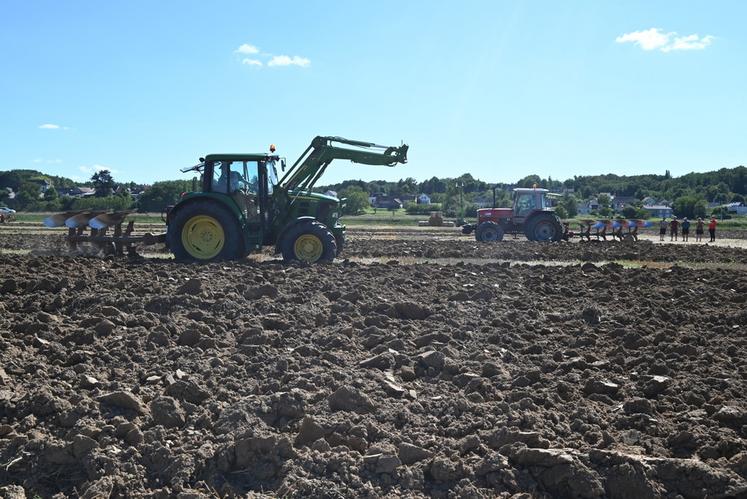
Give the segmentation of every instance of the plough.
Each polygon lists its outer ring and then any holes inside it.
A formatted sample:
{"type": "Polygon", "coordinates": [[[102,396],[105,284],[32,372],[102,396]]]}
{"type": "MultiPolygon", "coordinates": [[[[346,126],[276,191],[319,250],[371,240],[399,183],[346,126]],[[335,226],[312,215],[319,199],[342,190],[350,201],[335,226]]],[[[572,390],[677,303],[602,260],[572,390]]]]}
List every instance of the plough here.
{"type": "Polygon", "coordinates": [[[123,229],[126,217],[133,211],[106,212],[100,211],[72,211],[49,216],[42,221],[46,227],[60,227],[64,226],[68,228],[66,239],[69,248],[74,251],[78,249],[78,243],[91,243],[103,253],[121,256],[127,251],[128,256],[136,256],[135,244],[150,245],[166,242],[166,233],[155,234],[147,233],[140,235],[134,235],[134,221],[130,220],[123,229]],[[90,228],[90,234],[85,234],[86,228],[90,228]],[[113,230],[112,235],[108,234],[109,229],[113,230]]]}
{"type": "Polygon", "coordinates": [[[582,242],[584,240],[591,241],[593,237],[597,241],[602,240],[606,241],[609,235],[613,240],[618,239],[621,241],[638,241],[638,228],[648,228],[652,226],[652,222],[641,220],[627,220],[623,219],[609,220],[591,220],[587,219],[579,222],[580,231],[577,233],[570,232],[568,223],[564,224],[565,228],[564,239],[568,240],[570,237],[578,236],[582,242]]]}

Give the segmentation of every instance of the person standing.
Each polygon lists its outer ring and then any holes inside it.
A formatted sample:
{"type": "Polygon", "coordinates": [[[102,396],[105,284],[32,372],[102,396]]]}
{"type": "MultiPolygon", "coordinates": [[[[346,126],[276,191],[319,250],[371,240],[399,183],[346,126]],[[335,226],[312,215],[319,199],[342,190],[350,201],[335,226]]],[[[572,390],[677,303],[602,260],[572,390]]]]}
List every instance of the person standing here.
{"type": "Polygon", "coordinates": [[[689,233],[690,223],[687,217],[685,217],[681,225],[682,235],[683,238],[683,242],[688,242],[689,237],[689,233]]]}
{"type": "Polygon", "coordinates": [[[696,242],[698,242],[702,241],[702,237],[704,232],[704,224],[703,219],[699,217],[696,223],[696,242]]]}
{"type": "Polygon", "coordinates": [[[715,242],[715,236],[717,223],[716,219],[713,215],[708,225],[708,228],[710,236],[710,242],[715,242]]]}
{"type": "Polygon", "coordinates": [[[668,223],[665,218],[662,218],[661,222],[660,223],[660,241],[664,241],[665,239],[666,232],[668,223]]]}
{"type": "Polygon", "coordinates": [[[679,222],[676,217],[673,217],[670,223],[670,241],[676,241],[678,240],[678,236],[679,222]]]}

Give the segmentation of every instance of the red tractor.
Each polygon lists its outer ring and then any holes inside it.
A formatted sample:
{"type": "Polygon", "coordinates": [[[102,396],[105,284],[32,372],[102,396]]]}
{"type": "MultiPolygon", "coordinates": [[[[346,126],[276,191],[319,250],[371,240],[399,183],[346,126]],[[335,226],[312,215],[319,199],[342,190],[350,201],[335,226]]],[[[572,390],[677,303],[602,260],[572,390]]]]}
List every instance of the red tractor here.
{"type": "Polygon", "coordinates": [[[477,209],[478,220],[476,224],[465,224],[462,228],[463,234],[470,234],[474,231],[476,240],[480,242],[486,242],[501,241],[505,234],[524,234],[530,241],[559,241],[564,238],[564,229],[561,221],[554,211],[548,198],[548,190],[540,188],[515,188],[513,192],[513,208],[495,208],[496,203],[495,188],[493,192],[493,208],[477,209]]]}

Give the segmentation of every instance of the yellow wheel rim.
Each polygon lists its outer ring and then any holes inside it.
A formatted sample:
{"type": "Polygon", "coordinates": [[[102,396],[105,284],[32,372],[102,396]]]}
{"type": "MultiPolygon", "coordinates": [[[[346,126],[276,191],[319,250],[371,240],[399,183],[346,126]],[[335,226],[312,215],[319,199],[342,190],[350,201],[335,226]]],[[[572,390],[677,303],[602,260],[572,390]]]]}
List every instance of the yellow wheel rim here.
{"type": "Polygon", "coordinates": [[[208,260],[217,256],[223,248],[225,243],[225,236],[224,231],[220,223],[213,217],[206,215],[199,215],[191,218],[186,222],[182,230],[182,244],[186,251],[193,257],[200,260],[208,260]]]}
{"type": "Polygon", "coordinates": [[[294,244],[294,252],[297,259],[306,262],[315,262],[320,259],[323,253],[323,244],[320,238],[312,234],[303,234],[297,238],[294,244]]]}

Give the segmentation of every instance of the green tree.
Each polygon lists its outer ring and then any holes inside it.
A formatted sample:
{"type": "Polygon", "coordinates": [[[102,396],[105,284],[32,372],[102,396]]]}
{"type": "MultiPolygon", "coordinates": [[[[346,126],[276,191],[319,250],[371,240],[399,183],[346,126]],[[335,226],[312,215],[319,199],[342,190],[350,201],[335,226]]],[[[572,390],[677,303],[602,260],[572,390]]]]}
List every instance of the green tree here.
{"type": "Polygon", "coordinates": [[[622,209],[622,215],[627,218],[636,218],[637,214],[637,210],[634,206],[628,205],[622,209]]]}
{"type": "Polygon", "coordinates": [[[162,212],[167,206],[176,204],[182,193],[192,191],[192,182],[185,180],[173,180],[171,181],[165,181],[157,182],[143,192],[140,196],[137,203],[139,211],[144,212],[162,212]]]}
{"type": "Polygon", "coordinates": [[[611,206],[611,199],[609,195],[605,194],[600,194],[597,198],[600,208],[610,208],[611,206]]]}
{"type": "Polygon", "coordinates": [[[369,195],[357,186],[352,186],[339,193],[340,199],[346,198],[342,210],[342,215],[359,215],[365,213],[365,208],[369,206],[369,195]]]}
{"type": "Polygon", "coordinates": [[[674,200],[673,207],[674,213],[678,216],[693,218],[700,216],[705,216],[706,209],[707,205],[705,200],[696,195],[687,195],[678,197],[674,200]]]}
{"type": "Polygon", "coordinates": [[[97,197],[106,197],[111,195],[115,187],[115,183],[109,170],[100,170],[93,174],[91,178],[95,191],[97,197]]]}
{"type": "Polygon", "coordinates": [[[566,193],[561,199],[559,204],[564,208],[566,212],[568,217],[571,218],[575,217],[578,213],[577,207],[577,203],[576,198],[566,193]]]}
{"type": "Polygon", "coordinates": [[[40,199],[40,194],[39,187],[36,183],[22,183],[14,200],[16,209],[26,211],[32,211],[36,210],[40,199]]]}

